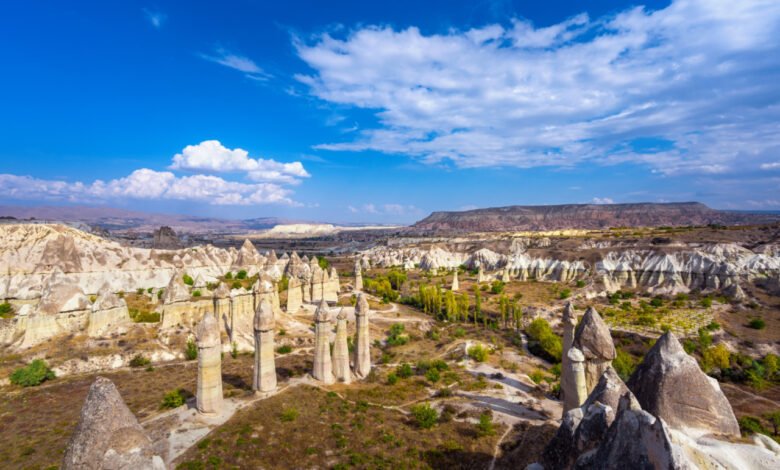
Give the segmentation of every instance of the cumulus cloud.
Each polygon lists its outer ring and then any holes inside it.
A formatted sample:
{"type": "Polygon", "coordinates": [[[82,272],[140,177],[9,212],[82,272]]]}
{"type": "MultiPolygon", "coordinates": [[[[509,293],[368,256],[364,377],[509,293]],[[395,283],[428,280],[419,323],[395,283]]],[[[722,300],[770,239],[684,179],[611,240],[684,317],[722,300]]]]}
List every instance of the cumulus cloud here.
{"type": "Polygon", "coordinates": [[[760,164],[760,168],[763,170],[771,170],[780,169],[780,162],[772,162],[768,163],[760,164]]]}
{"type": "Polygon", "coordinates": [[[162,172],[143,168],[134,171],[128,176],[107,181],[97,180],[90,183],[47,180],[30,177],[7,174],[0,174],[0,184],[4,189],[5,196],[11,199],[30,200],[55,200],[73,202],[84,202],[105,201],[128,198],[143,200],[172,200],[189,201],[214,205],[239,205],[272,204],[299,205],[290,199],[291,191],[278,185],[269,183],[255,184],[228,181],[212,175],[195,175],[179,177],[170,172],[162,172]]]}
{"type": "Polygon", "coordinates": [[[223,48],[217,48],[214,54],[201,54],[201,57],[205,59],[233,69],[244,73],[247,78],[259,81],[265,81],[271,78],[271,75],[266,72],[261,68],[251,59],[241,55],[233,53],[223,48]]]}
{"type": "Polygon", "coordinates": [[[571,166],[591,161],[600,164],[641,163],[664,175],[693,173],[724,174],[741,167],[773,164],[780,149],[780,98],[776,84],[780,78],[780,2],[769,0],[738,2],[707,0],[675,0],[667,8],[651,11],[639,6],[608,17],[591,18],[583,14],[551,26],[537,27],[526,21],[515,20],[507,25],[492,24],[477,29],[425,35],[415,27],[399,30],[384,26],[364,26],[340,37],[327,32],[308,41],[295,39],[297,54],[313,71],[296,77],[317,98],[338,105],[375,110],[379,125],[351,134],[352,139],[318,145],[320,149],[358,151],[370,150],[415,156],[429,163],[451,162],[458,167],[512,166],[516,167],[571,166]],[[650,139],[663,145],[644,146],[643,140],[650,139]]]}
{"type": "Polygon", "coordinates": [[[249,178],[254,181],[262,181],[289,184],[298,184],[301,178],[307,178],[311,175],[306,171],[301,162],[282,163],[271,159],[251,159],[247,151],[239,148],[231,149],[225,147],[217,140],[208,140],[195,145],[189,145],[184,148],[181,153],[174,155],[172,163],[169,168],[177,170],[189,170],[213,172],[246,172],[249,178]]]}

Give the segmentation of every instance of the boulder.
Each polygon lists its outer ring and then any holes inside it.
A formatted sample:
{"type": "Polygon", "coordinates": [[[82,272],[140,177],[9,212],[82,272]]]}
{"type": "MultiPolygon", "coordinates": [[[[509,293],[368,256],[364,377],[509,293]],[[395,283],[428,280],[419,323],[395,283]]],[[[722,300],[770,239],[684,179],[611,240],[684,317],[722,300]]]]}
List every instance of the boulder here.
{"type": "Polygon", "coordinates": [[[98,377],[90,388],[81,412],[79,422],[67,446],[62,463],[62,470],[143,469],[162,470],[166,468],[164,451],[159,451],[168,447],[166,442],[153,443],[122,399],[116,387],[109,379],[98,377]]]}
{"type": "Polygon", "coordinates": [[[630,378],[627,385],[634,394],[644,410],[664,420],[670,427],[678,429],[698,429],[725,435],[740,436],[739,426],[729,403],[716,381],[703,373],[700,369],[695,359],[687,354],[677,339],[671,332],[666,332],[650,350],[630,378]]]}

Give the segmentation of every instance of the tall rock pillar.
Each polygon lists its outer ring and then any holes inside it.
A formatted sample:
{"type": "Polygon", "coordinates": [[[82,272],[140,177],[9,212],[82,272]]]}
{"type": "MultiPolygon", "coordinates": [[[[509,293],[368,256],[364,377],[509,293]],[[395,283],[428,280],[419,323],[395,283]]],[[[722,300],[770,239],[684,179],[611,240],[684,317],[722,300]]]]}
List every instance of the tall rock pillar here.
{"type": "Polygon", "coordinates": [[[312,375],[315,379],[327,384],[332,384],[334,381],[329,338],[330,340],[330,314],[326,301],[322,299],[315,313],[315,342],[314,361],[312,375]]]}
{"type": "Polygon", "coordinates": [[[561,392],[563,403],[563,412],[564,414],[571,409],[580,406],[581,403],[577,403],[576,397],[577,393],[574,378],[570,372],[568,352],[572,347],[574,339],[574,331],[576,323],[576,315],[573,310],[572,302],[567,302],[563,312],[562,320],[563,330],[561,376],[561,392]]]}
{"type": "Polygon", "coordinates": [[[588,393],[585,375],[585,357],[579,349],[572,347],[567,351],[567,363],[563,373],[569,377],[570,389],[568,394],[564,396],[564,414],[569,410],[579,407],[588,399],[588,393]]]}
{"type": "Polygon", "coordinates": [[[271,304],[267,299],[263,299],[257,309],[254,318],[255,358],[253,380],[253,391],[265,393],[275,391],[277,386],[274,351],[274,330],[275,322],[273,308],[271,304]]]}
{"type": "Polygon", "coordinates": [[[199,413],[212,414],[221,412],[223,399],[221,369],[221,344],[219,324],[211,313],[206,313],[197,327],[196,332],[198,352],[198,367],[196,405],[199,413]]]}
{"type": "Polygon", "coordinates": [[[347,332],[347,317],[342,307],[337,317],[335,342],[333,350],[333,372],[336,380],[340,381],[347,384],[351,382],[351,376],[347,332]]]}
{"type": "Polygon", "coordinates": [[[355,291],[360,292],[363,290],[363,282],[361,264],[359,259],[356,259],[354,267],[355,282],[354,289],[355,291]]]}
{"type": "Polygon", "coordinates": [[[354,371],[356,376],[360,378],[364,378],[368,376],[371,370],[370,342],[369,327],[369,306],[365,295],[359,293],[355,309],[356,325],[356,335],[354,351],[354,371]]]}
{"type": "Polygon", "coordinates": [[[456,267],[454,272],[451,290],[456,293],[459,289],[458,271],[456,267]]]}

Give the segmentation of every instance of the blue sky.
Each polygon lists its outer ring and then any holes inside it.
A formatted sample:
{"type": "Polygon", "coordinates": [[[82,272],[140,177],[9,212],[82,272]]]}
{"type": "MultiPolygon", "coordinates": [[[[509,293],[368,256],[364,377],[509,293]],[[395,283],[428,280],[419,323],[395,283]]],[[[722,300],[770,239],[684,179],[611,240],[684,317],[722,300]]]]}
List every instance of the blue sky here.
{"type": "Polygon", "coordinates": [[[697,200],[718,208],[764,210],[780,208],[780,2],[684,0],[671,2],[569,1],[451,1],[337,2],[155,2],[12,2],[0,18],[0,188],[0,204],[81,204],[237,218],[271,216],[338,222],[412,222],[434,211],[517,204],[594,203],[697,200]]]}

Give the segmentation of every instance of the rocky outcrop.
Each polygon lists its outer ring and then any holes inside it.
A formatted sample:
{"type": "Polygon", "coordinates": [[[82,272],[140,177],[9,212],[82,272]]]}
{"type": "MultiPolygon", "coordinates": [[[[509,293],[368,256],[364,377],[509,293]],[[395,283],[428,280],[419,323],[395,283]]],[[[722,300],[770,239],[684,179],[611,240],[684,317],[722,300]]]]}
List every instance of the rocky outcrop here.
{"type": "Polygon", "coordinates": [[[312,376],[325,384],[330,384],[334,383],[334,377],[331,357],[330,340],[331,328],[329,308],[325,300],[321,300],[315,312],[315,342],[314,359],[312,376]]]}
{"type": "Polygon", "coordinates": [[[572,345],[583,353],[585,358],[585,377],[588,394],[592,391],[601,376],[610,365],[612,360],[616,357],[616,351],[611,337],[609,328],[593,307],[588,307],[575,331],[572,345]]]}
{"type": "Polygon", "coordinates": [[[364,294],[359,294],[355,308],[356,330],[354,352],[354,373],[359,378],[365,378],[370,374],[371,370],[370,342],[369,315],[370,311],[367,299],[364,294]]]}
{"type": "Polygon", "coordinates": [[[173,250],[181,247],[181,241],[174,230],[168,226],[162,226],[155,230],[153,235],[152,248],[157,249],[173,250]]]}
{"type": "Polygon", "coordinates": [[[634,394],[644,410],[663,419],[671,428],[686,429],[698,429],[719,434],[740,436],[739,426],[729,403],[716,381],[703,373],[694,358],[688,355],[674,335],[669,331],[661,337],[645,356],[643,361],[634,372],[628,382],[628,386],[634,394]]]}
{"type": "Polygon", "coordinates": [[[91,307],[91,311],[89,315],[87,332],[90,337],[98,337],[117,332],[129,325],[130,319],[126,302],[116,294],[110,291],[110,287],[106,283],[100,293],[91,307]]]}
{"type": "Polygon", "coordinates": [[[676,469],[688,469],[692,470],[696,468],[684,455],[681,449],[673,443],[668,430],[662,420],[641,409],[628,394],[621,398],[615,420],[609,428],[597,450],[580,457],[577,462],[577,468],[588,469],[624,469],[629,462],[633,468],[676,469]]]}
{"type": "Polygon", "coordinates": [[[247,271],[249,276],[256,274],[265,263],[266,259],[258,252],[250,240],[246,239],[239,250],[234,262],[233,263],[233,269],[238,270],[242,269],[247,271]]]}
{"type": "Polygon", "coordinates": [[[459,290],[458,270],[456,269],[454,272],[452,281],[451,286],[451,291],[454,292],[458,292],[459,290]]]}
{"type": "Polygon", "coordinates": [[[275,358],[274,333],[275,321],[273,309],[270,303],[266,300],[262,300],[257,309],[254,320],[255,353],[254,358],[253,388],[256,392],[267,393],[276,390],[277,386],[277,380],[275,364],[275,358]]]}
{"type": "Polygon", "coordinates": [[[143,469],[164,470],[166,466],[165,461],[167,456],[162,449],[167,449],[167,443],[163,441],[153,443],[130,410],[126,406],[114,384],[106,378],[98,377],[90,388],[81,412],[79,422],[67,446],[62,463],[62,470],[143,469]]]}
{"type": "Polygon", "coordinates": [[[190,288],[184,281],[184,277],[186,273],[184,270],[177,270],[173,275],[165,289],[162,298],[161,327],[168,328],[178,325],[189,324],[198,320],[193,317],[193,313],[190,307],[191,293],[190,288]]]}
{"type": "Polygon", "coordinates": [[[197,409],[200,413],[209,414],[216,414],[221,411],[223,400],[221,366],[221,342],[219,325],[213,315],[208,312],[197,326],[195,333],[197,341],[198,355],[198,368],[196,402],[197,409]]]}
{"type": "Polygon", "coordinates": [[[347,384],[351,382],[350,360],[349,356],[347,332],[347,316],[342,307],[337,317],[335,340],[333,348],[333,373],[336,380],[347,384]]]}

